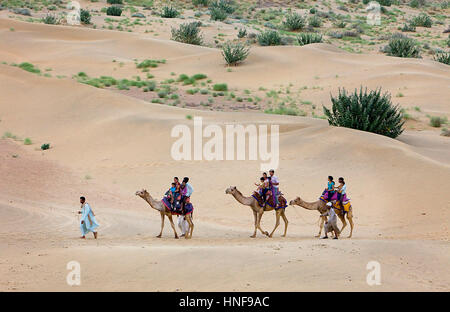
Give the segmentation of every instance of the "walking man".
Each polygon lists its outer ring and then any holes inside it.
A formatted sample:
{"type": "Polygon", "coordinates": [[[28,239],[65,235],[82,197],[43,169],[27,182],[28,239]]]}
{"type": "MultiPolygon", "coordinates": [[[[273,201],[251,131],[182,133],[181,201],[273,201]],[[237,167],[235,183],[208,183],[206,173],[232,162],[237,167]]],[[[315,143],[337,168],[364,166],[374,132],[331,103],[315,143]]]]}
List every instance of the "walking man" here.
{"type": "Polygon", "coordinates": [[[81,214],[80,227],[81,232],[82,236],[81,239],[85,239],[85,235],[90,232],[93,232],[94,238],[97,239],[97,233],[96,229],[99,225],[96,221],[94,213],[91,208],[89,204],[86,201],[85,197],[83,195],[81,198],[80,196],[81,210],[77,213],[81,214]]]}

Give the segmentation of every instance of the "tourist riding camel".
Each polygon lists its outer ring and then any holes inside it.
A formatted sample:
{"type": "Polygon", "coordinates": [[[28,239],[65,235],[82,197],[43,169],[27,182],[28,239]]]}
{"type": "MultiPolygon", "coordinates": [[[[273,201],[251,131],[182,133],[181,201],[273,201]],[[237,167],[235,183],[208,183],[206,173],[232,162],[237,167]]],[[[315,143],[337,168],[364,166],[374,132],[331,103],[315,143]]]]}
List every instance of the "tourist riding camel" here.
{"type": "MultiPolygon", "coordinates": [[[[327,204],[331,204],[334,210],[334,211],[341,221],[343,225],[340,231],[342,233],[343,229],[348,225],[345,219],[345,216],[349,222],[350,226],[350,233],[348,238],[352,238],[353,228],[354,228],[352,206],[350,201],[347,197],[346,192],[346,185],[343,177],[339,177],[339,186],[334,188],[333,192],[329,192],[330,187],[328,186],[323,192],[318,201],[314,202],[307,202],[302,199],[298,197],[290,201],[289,205],[297,205],[308,210],[318,210],[321,214],[321,219],[319,227],[319,233],[315,237],[320,237],[323,227],[325,221],[327,221],[326,216],[322,216],[324,214],[328,211],[327,204]],[[330,193],[332,197],[328,198],[330,193]]],[[[331,176],[328,178],[332,178],[331,176]]]]}
{"type": "MultiPolygon", "coordinates": [[[[169,198],[166,196],[160,201],[155,200],[145,189],[140,190],[142,191],[137,191],[135,194],[145,200],[152,208],[160,212],[161,218],[161,233],[156,237],[161,238],[164,226],[164,220],[166,215],[168,217],[175,235],[175,239],[179,238],[177,233],[173,222],[172,215],[183,215],[185,219],[189,226],[186,231],[185,238],[188,239],[192,238],[192,236],[194,225],[192,220],[193,206],[191,203],[185,205],[183,213],[176,212],[181,210],[174,210],[171,203],[169,198]]],[[[181,205],[178,201],[177,205],[181,205]]],[[[177,209],[181,207],[177,206],[177,209]]]]}

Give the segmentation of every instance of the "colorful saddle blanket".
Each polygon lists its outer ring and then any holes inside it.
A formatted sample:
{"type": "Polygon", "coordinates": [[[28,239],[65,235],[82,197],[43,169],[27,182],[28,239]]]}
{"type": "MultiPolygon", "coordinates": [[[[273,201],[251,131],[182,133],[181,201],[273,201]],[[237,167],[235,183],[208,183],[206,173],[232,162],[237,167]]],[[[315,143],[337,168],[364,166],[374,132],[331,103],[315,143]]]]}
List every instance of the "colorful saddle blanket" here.
{"type": "MultiPolygon", "coordinates": [[[[276,210],[287,207],[287,200],[281,195],[279,195],[278,198],[278,205],[275,204],[275,199],[271,195],[267,201],[267,204],[271,207],[272,207],[276,210]]],[[[264,199],[258,192],[254,192],[252,195],[252,197],[256,199],[260,207],[264,207],[265,205],[264,199]]]]}
{"type": "Polygon", "coordinates": [[[185,215],[190,214],[192,213],[194,209],[192,203],[188,202],[185,203],[184,208],[185,209],[182,209],[182,205],[181,198],[175,198],[173,204],[171,204],[170,200],[167,196],[162,199],[162,202],[167,209],[173,214],[178,215],[185,215]]]}
{"type": "MultiPolygon", "coordinates": [[[[344,195],[344,200],[343,202],[344,212],[349,212],[349,210],[351,206],[350,200],[344,195]]],[[[338,210],[342,210],[339,200],[333,200],[331,201],[334,208],[338,210]]],[[[324,202],[326,203],[330,202],[325,198],[325,195],[322,195],[319,199],[324,202]]],[[[333,197],[334,199],[334,196],[333,197]]]]}

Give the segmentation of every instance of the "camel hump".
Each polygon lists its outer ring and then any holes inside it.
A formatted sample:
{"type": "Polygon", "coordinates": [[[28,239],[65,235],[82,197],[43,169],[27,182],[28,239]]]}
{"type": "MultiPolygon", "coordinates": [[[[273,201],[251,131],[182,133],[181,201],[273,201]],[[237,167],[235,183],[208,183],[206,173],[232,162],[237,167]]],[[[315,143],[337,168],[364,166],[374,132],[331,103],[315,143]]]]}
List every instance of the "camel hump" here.
{"type": "Polygon", "coordinates": [[[264,200],[262,196],[257,192],[255,192],[257,191],[253,192],[252,197],[256,199],[255,200],[259,203],[257,204],[261,207],[264,207],[264,200]]]}

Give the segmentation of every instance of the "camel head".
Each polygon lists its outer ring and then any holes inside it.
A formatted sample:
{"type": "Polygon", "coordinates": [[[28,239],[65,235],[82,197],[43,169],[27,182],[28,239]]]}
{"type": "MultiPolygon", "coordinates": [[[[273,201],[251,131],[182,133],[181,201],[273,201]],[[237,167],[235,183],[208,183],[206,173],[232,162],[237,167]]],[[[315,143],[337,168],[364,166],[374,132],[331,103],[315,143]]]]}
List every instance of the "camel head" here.
{"type": "Polygon", "coordinates": [[[290,201],[289,204],[290,205],[300,205],[301,199],[300,197],[296,197],[296,198],[290,201]]]}
{"type": "Polygon", "coordinates": [[[149,196],[149,192],[148,194],[147,190],[143,189],[139,191],[136,191],[135,195],[140,197],[144,199],[149,196]]]}
{"type": "Polygon", "coordinates": [[[236,186],[231,186],[225,190],[225,193],[228,194],[235,194],[237,193],[237,189],[236,186]]]}

